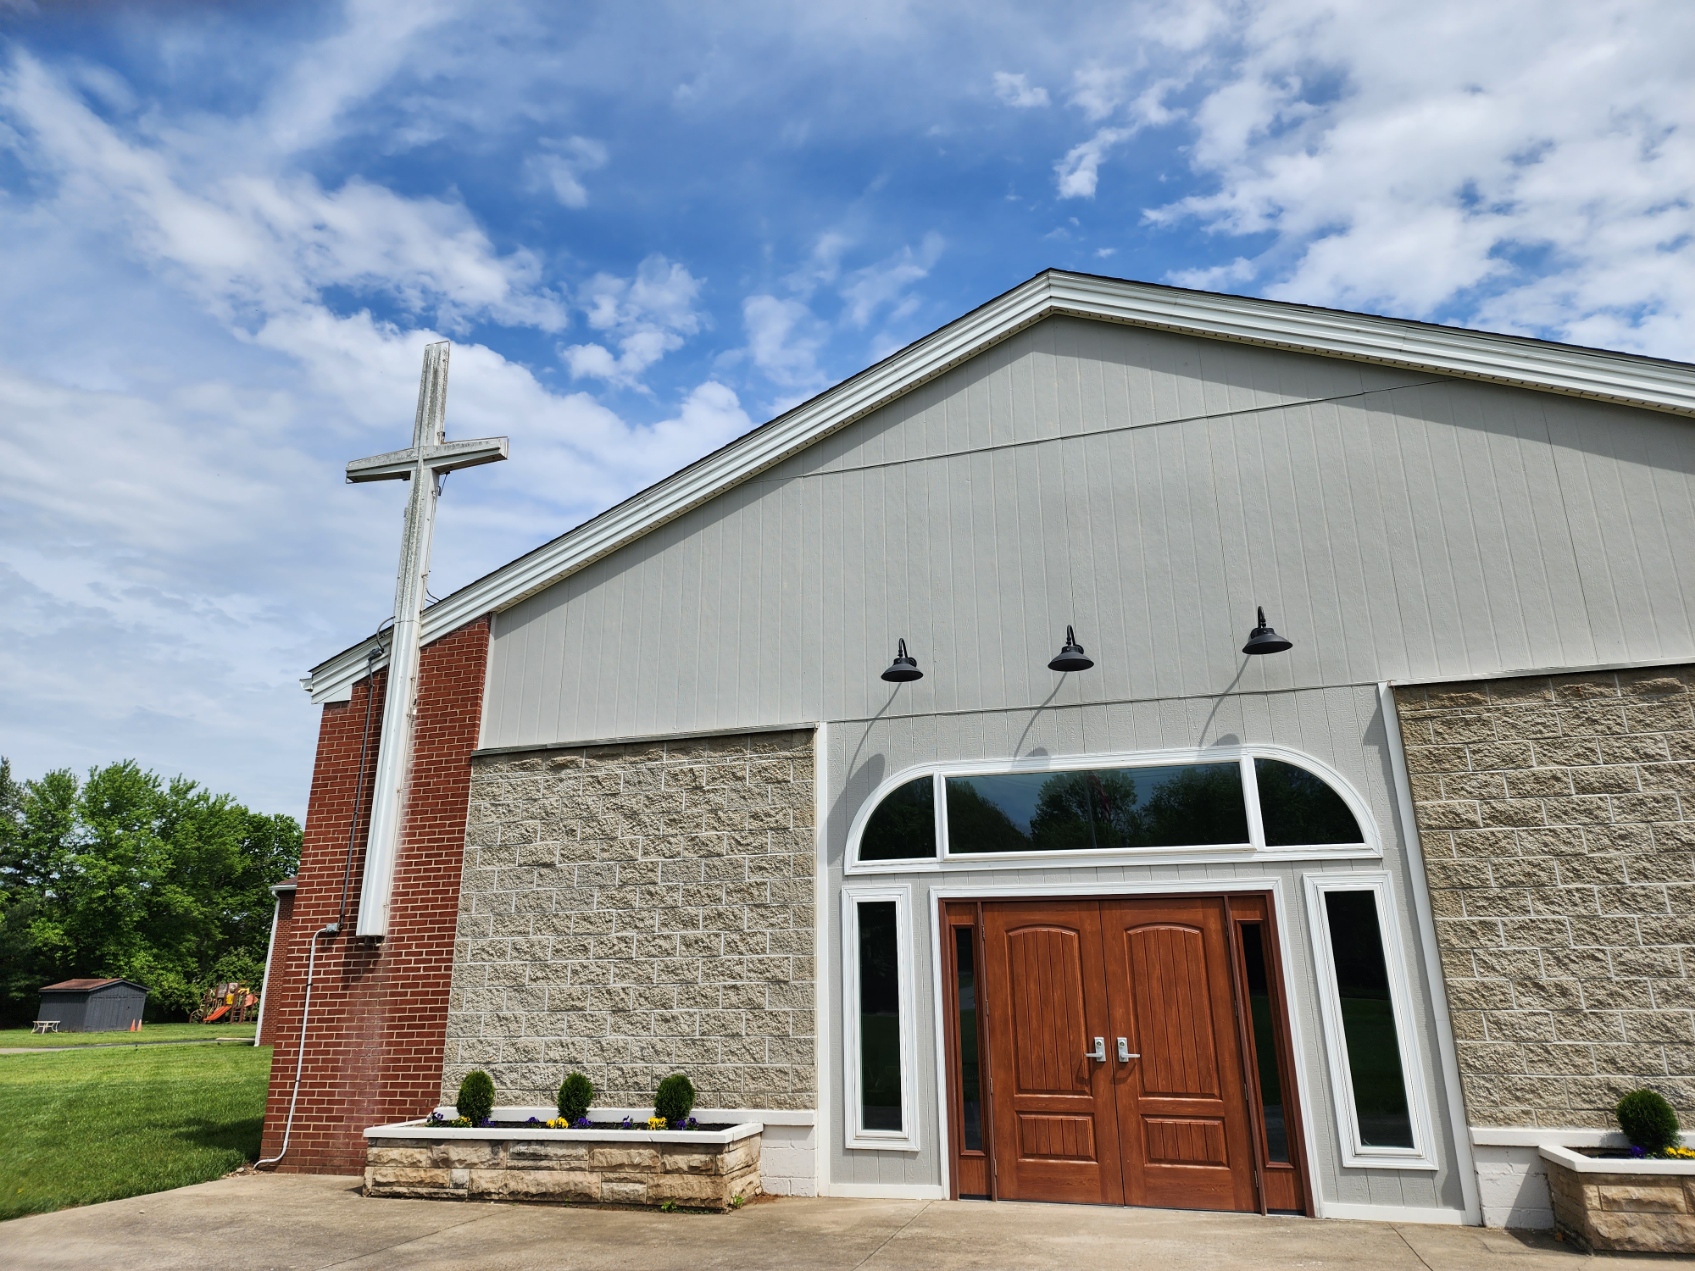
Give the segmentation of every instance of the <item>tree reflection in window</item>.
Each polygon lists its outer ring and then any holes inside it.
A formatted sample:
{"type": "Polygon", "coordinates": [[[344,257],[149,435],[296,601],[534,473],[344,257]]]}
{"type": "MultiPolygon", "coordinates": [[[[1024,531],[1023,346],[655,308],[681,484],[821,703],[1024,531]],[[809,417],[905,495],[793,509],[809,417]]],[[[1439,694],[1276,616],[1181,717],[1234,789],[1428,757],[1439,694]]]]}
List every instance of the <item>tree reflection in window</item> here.
{"type": "Polygon", "coordinates": [[[936,855],[933,779],[927,775],[898,786],[881,801],[867,822],[862,836],[859,854],[861,860],[873,861],[932,858],[936,855]]]}
{"type": "Polygon", "coordinates": [[[1362,843],[1363,836],[1355,818],[1342,798],[1325,781],[1307,770],[1274,759],[1258,758],[1254,760],[1266,845],[1275,847],[1362,843]]]}
{"type": "Polygon", "coordinates": [[[1038,851],[1075,851],[1245,843],[1249,837],[1238,764],[1222,763],[1064,772],[951,777],[946,782],[950,853],[977,854],[1038,851]]]}

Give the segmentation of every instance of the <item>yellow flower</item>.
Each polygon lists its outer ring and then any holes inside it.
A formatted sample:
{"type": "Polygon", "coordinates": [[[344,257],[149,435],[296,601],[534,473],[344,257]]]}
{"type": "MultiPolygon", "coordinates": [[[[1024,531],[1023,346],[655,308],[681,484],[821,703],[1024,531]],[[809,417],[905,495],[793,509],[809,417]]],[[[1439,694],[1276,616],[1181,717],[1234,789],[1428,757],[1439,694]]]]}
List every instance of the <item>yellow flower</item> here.
{"type": "Polygon", "coordinates": [[[654,1131],[666,1129],[668,1124],[664,1118],[658,1116],[654,1116],[647,1119],[647,1128],[654,1131]]]}
{"type": "Polygon", "coordinates": [[[1695,1149],[1679,1146],[1667,1148],[1664,1154],[1667,1158],[1690,1160],[1695,1160],[1695,1149]]]}

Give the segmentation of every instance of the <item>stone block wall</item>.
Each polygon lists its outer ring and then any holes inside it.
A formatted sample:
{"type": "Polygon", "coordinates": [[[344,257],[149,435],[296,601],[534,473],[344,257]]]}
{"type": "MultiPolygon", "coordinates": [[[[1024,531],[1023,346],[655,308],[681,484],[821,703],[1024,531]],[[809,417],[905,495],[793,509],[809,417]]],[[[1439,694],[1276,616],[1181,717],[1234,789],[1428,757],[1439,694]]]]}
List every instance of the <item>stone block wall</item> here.
{"type": "Polygon", "coordinates": [[[1695,1120],[1695,692],[1695,668],[1679,667],[1600,674],[1518,678],[1396,690],[1469,1116],[1474,1126],[1611,1128],[1613,1104],[1629,1089],[1647,1085],[1666,1094],[1688,1124],[1695,1120]]]}
{"type": "Polygon", "coordinates": [[[649,1107],[659,1079],[678,1069],[692,1077],[703,1107],[809,1109],[816,1105],[813,734],[787,731],[478,757],[474,765],[441,1097],[450,1103],[465,1072],[481,1067],[492,1075],[502,1104],[551,1104],[564,1074],[578,1068],[594,1081],[598,1106],[649,1107]]]}

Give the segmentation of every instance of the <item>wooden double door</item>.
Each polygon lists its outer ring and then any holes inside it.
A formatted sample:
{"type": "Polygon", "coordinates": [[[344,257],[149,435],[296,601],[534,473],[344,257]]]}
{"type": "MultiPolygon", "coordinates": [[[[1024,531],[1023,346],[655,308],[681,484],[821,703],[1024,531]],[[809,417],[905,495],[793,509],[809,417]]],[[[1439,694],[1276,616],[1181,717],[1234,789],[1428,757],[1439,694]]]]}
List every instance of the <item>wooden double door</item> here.
{"type": "MultiPolygon", "coordinates": [[[[976,1174],[983,1194],[1012,1199],[1265,1212],[1267,1205],[1266,1144],[1253,1074],[1255,1038],[1243,1010],[1236,931],[1228,898],[1204,896],[1003,902],[948,906],[954,1017],[949,1049],[953,1061],[975,1051],[980,1124],[976,1154],[955,1134],[956,1175],[967,1195],[976,1174]],[[956,1010],[966,984],[977,1006],[974,1019],[956,1010]],[[958,978],[964,958],[975,963],[966,979],[958,978]]],[[[1300,1208],[1298,1177],[1272,1180],[1271,1208],[1300,1208]]],[[[968,1114],[959,1063],[954,1061],[955,1107],[968,1114]]],[[[1245,911],[1265,927],[1265,902],[1251,897],[1245,911]]]]}

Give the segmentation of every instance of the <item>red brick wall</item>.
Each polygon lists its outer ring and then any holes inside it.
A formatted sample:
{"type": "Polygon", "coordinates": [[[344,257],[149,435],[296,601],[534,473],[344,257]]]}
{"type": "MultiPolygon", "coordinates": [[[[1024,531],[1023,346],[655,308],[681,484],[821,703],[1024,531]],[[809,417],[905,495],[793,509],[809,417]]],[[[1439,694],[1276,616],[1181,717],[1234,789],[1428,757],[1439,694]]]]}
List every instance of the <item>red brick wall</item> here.
{"type": "MultiPolygon", "coordinates": [[[[300,1092],[288,1152],[276,1169],[297,1172],[351,1173],[363,1170],[365,1126],[420,1116],[436,1106],[441,1075],[470,777],[470,754],[477,744],[489,630],[484,618],[425,646],[421,661],[413,766],[385,939],[360,941],[350,934],[319,940],[300,1092]]],[[[290,934],[273,967],[274,1050],[261,1156],[280,1151],[295,1074],[309,948],[315,933],[338,918],[369,684],[361,680],[350,701],[324,705],[290,934]]],[[[344,931],[355,927],[386,673],[379,672],[344,931]]]]}

